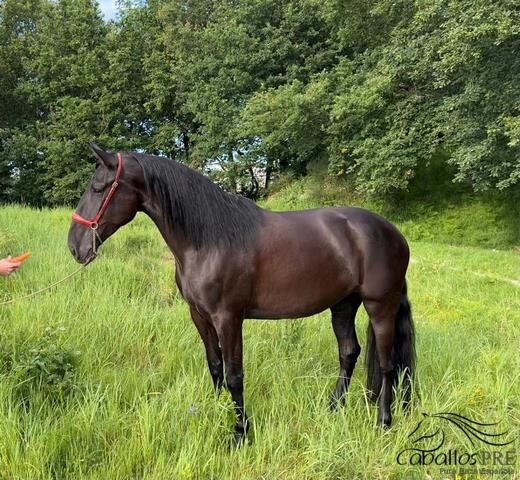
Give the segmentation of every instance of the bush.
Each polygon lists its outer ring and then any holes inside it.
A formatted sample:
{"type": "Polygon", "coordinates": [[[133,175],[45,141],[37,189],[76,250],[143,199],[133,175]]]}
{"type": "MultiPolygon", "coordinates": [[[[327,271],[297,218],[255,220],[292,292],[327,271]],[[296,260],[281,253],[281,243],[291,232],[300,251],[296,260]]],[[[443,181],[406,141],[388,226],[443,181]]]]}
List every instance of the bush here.
{"type": "Polygon", "coordinates": [[[16,393],[25,404],[34,393],[41,392],[50,400],[63,401],[67,395],[71,393],[76,385],[76,371],[80,352],[71,351],[58,345],[59,335],[65,330],[61,328],[55,329],[47,328],[39,341],[35,345],[14,354],[11,361],[3,362],[9,373],[16,381],[16,393]]]}

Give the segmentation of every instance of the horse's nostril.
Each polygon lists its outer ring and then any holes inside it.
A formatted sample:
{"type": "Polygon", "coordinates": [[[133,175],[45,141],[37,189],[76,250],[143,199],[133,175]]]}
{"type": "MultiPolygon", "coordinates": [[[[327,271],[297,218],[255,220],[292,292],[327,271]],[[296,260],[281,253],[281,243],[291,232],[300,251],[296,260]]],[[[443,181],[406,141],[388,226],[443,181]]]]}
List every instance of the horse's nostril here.
{"type": "Polygon", "coordinates": [[[71,246],[70,249],[71,252],[74,257],[77,258],[76,250],[75,247],[71,246]]]}

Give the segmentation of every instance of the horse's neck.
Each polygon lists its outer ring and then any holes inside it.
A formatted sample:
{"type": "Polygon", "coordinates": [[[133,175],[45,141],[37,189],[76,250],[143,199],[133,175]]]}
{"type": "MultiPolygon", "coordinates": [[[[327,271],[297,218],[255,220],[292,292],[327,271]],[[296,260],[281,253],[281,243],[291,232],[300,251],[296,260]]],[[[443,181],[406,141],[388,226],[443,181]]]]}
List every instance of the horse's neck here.
{"type": "Polygon", "coordinates": [[[159,208],[149,204],[143,209],[144,213],[148,215],[157,227],[166,243],[174,255],[177,261],[178,261],[182,264],[185,256],[185,252],[191,248],[191,246],[182,235],[175,231],[175,228],[173,227],[165,220],[163,215],[159,208]]]}

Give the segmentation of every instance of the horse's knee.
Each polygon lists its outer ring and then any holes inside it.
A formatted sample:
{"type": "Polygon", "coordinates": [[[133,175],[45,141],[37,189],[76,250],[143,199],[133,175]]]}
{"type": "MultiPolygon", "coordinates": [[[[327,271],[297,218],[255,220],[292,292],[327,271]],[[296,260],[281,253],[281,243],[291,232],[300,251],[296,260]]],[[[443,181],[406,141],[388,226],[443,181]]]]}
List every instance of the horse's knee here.
{"type": "Polygon", "coordinates": [[[359,344],[357,344],[355,345],[349,349],[348,354],[349,357],[355,361],[356,361],[359,356],[361,352],[361,348],[359,344]]]}
{"type": "Polygon", "coordinates": [[[392,376],[394,373],[394,365],[391,359],[389,359],[385,361],[380,361],[380,365],[381,373],[384,375],[392,376]]]}
{"type": "Polygon", "coordinates": [[[223,366],[222,362],[218,361],[211,361],[209,362],[208,363],[209,369],[212,376],[213,377],[218,377],[222,375],[223,373],[223,366]]]}
{"type": "Polygon", "coordinates": [[[226,384],[227,388],[231,391],[242,391],[243,389],[243,374],[241,373],[227,373],[226,376],[226,384]]]}
{"type": "Polygon", "coordinates": [[[342,352],[341,359],[342,362],[354,364],[356,363],[359,356],[361,352],[361,348],[359,344],[352,344],[354,345],[349,345],[345,351],[346,352],[342,352]]]}

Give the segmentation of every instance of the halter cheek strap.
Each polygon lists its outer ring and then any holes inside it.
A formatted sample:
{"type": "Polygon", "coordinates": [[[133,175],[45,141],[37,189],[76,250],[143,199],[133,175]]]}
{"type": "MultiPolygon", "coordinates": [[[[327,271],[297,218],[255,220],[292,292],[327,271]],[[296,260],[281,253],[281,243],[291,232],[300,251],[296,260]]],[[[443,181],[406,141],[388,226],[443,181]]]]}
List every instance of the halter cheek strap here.
{"type": "Polygon", "coordinates": [[[118,166],[115,178],[113,182],[109,192],[100,209],[96,216],[92,219],[88,220],[76,213],[72,214],[72,221],[79,224],[91,229],[93,233],[93,246],[94,254],[96,250],[95,245],[96,235],[99,239],[99,235],[97,234],[97,230],[99,223],[109,204],[116,190],[119,185],[119,181],[122,173],[122,153],[117,153],[118,161],[118,166]]]}

